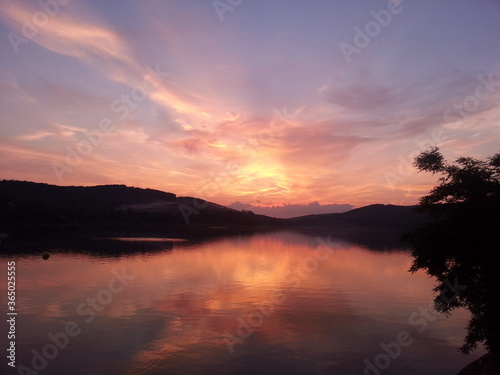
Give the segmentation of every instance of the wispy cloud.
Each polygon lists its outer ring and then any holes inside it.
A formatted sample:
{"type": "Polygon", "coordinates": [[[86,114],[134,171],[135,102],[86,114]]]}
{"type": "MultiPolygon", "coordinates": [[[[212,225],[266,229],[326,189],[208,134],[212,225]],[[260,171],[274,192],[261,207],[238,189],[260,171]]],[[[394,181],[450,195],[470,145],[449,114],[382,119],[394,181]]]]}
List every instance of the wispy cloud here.
{"type": "MultiPolygon", "coordinates": [[[[74,148],[107,117],[115,126],[72,172],[65,175],[64,184],[123,183],[162,189],[182,195],[196,195],[208,181],[217,180],[220,188],[211,199],[223,205],[238,201],[266,206],[310,202],[362,205],[376,202],[410,204],[432,184],[432,178],[414,173],[398,186],[388,186],[383,174],[396,170],[401,162],[431,138],[433,131],[442,130],[445,136],[439,143],[446,155],[470,154],[481,158],[498,151],[500,85],[456,126],[444,118],[445,111],[474,93],[480,76],[500,73],[498,39],[500,9],[491,1],[463,12],[466,2],[435,4],[411,2],[411,11],[402,12],[352,64],[346,64],[337,44],[352,37],[352,26],[366,21],[373,6],[367,1],[341,7],[333,1],[317,7],[306,4],[270,3],[238,9],[227,22],[220,22],[210,2],[194,6],[188,2],[122,2],[120,6],[90,1],[69,2],[35,34],[17,55],[8,43],[1,44],[0,83],[0,167],[7,177],[59,183],[49,165],[54,161],[64,163],[70,148],[74,148]],[[274,111],[286,107],[296,115],[278,131],[270,131],[274,111]],[[140,99],[125,104],[133,94],[140,99]]],[[[4,3],[0,9],[1,31],[22,34],[23,24],[41,9],[39,3],[21,0],[4,3]]]]}

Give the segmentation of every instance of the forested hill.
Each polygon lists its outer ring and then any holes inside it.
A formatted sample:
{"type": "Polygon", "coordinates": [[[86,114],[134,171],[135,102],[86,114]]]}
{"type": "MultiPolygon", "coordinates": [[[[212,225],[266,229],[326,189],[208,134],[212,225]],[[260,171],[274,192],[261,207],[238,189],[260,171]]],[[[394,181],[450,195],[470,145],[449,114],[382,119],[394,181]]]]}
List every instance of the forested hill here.
{"type": "MultiPolygon", "coordinates": [[[[123,185],[107,185],[87,187],[79,186],[60,186],[24,181],[0,180],[0,226],[35,224],[125,224],[135,226],[149,223],[176,226],[212,226],[234,227],[243,226],[264,227],[311,228],[315,230],[326,230],[331,233],[352,233],[357,239],[364,232],[393,233],[396,239],[398,234],[412,229],[424,221],[424,217],[417,214],[411,206],[400,206],[376,204],[356,209],[343,213],[312,215],[288,219],[278,219],[256,214],[250,211],[239,211],[200,199],[189,197],[178,197],[174,194],[151,189],[134,188],[123,185]]],[[[0,228],[0,232],[7,230],[0,228]]]]}
{"type": "Polygon", "coordinates": [[[56,224],[124,222],[151,222],[178,225],[270,225],[283,223],[283,220],[270,218],[262,215],[255,215],[250,212],[242,212],[199,199],[188,197],[178,197],[174,194],[151,189],[134,188],[123,185],[106,185],[86,187],[82,186],[60,186],[33,182],[10,180],[1,180],[0,185],[0,223],[9,224],[56,224]]]}
{"type": "Polygon", "coordinates": [[[132,187],[128,187],[124,185],[106,185],[83,187],[85,186],[59,186],[25,181],[3,180],[0,183],[0,201],[25,202],[51,207],[66,207],[91,209],[114,208],[126,204],[135,204],[148,203],[154,201],[161,201],[172,202],[176,200],[176,195],[174,194],[151,189],[144,189],[132,187]]]}
{"type": "Polygon", "coordinates": [[[294,226],[309,227],[335,228],[338,230],[356,230],[360,228],[376,230],[388,230],[396,232],[403,232],[412,229],[425,221],[426,217],[415,212],[414,206],[405,206],[391,205],[375,204],[351,210],[344,213],[310,215],[289,219],[294,226]]]}

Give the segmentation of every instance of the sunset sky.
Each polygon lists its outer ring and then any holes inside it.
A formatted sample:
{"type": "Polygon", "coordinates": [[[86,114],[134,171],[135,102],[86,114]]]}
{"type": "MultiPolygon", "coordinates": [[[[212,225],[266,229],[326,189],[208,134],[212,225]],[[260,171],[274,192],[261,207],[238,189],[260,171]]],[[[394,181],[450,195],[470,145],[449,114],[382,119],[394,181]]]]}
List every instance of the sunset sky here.
{"type": "Polygon", "coordinates": [[[277,1],[253,0],[113,1],[47,0],[35,1],[5,0],[0,7],[0,177],[64,185],[126,184],[204,198],[222,204],[240,203],[266,206],[286,204],[308,205],[312,202],[361,206],[374,203],[413,204],[434,185],[438,177],[417,173],[409,164],[421,150],[437,145],[450,161],[461,155],[484,158],[500,151],[500,2],[496,0],[403,1],[277,1]]]}

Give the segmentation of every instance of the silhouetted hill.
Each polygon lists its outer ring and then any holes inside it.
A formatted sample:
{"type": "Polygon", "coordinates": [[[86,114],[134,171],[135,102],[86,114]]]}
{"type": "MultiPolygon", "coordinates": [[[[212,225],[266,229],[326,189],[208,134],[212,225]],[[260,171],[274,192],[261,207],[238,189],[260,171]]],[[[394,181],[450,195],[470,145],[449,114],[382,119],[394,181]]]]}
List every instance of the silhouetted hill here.
{"type": "Polygon", "coordinates": [[[347,241],[375,249],[385,249],[407,247],[409,246],[401,241],[402,234],[420,225],[426,220],[425,216],[415,212],[413,206],[402,206],[376,204],[355,209],[344,213],[310,215],[288,219],[291,226],[297,230],[320,235],[328,234],[347,241]]]}
{"type": "Polygon", "coordinates": [[[25,181],[3,180],[0,183],[0,223],[11,224],[76,224],[99,223],[159,223],[172,225],[219,226],[237,226],[276,225],[282,223],[282,220],[270,218],[262,215],[255,215],[251,212],[241,212],[210,202],[189,197],[178,197],[174,194],[151,189],[134,188],[123,185],[107,185],[87,187],[79,186],[59,186],[25,181]]]}
{"type": "Polygon", "coordinates": [[[9,200],[12,202],[20,201],[30,203],[39,203],[43,201],[44,205],[50,206],[80,208],[115,208],[121,205],[128,204],[139,204],[148,203],[156,201],[169,202],[175,201],[177,195],[173,194],[151,189],[144,189],[132,187],[128,187],[124,185],[103,185],[86,187],[82,186],[59,186],[25,181],[3,180],[0,183],[0,201],[3,202],[9,200]]]}
{"type": "Polygon", "coordinates": [[[312,215],[286,219],[277,219],[262,215],[257,215],[250,211],[240,211],[200,199],[189,197],[178,197],[174,194],[151,189],[134,188],[123,185],[107,185],[87,187],[79,186],[60,186],[23,181],[3,180],[0,183],[0,232],[21,234],[25,237],[28,229],[39,234],[48,231],[48,225],[59,234],[82,231],[129,231],[160,233],[183,233],[187,230],[216,232],[247,228],[251,231],[258,229],[273,229],[279,227],[286,227],[315,233],[332,234],[350,241],[377,247],[386,247],[388,243],[397,244],[401,234],[414,228],[424,221],[424,217],[416,213],[412,207],[376,204],[341,213],[312,215]]]}
{"type": "Polygon", "coordinates": [[[343,230],[356,229],[360,228],[369,229],[380,229],[401,232],[411,229],[425,221],[425,216],[419,214],[414,211],[414,206],[403,206],[391,205],[375,204],[355,209],[342,213],[311,215],[288,219],[294,226],[302,226],[319,227],[343,230]]]}

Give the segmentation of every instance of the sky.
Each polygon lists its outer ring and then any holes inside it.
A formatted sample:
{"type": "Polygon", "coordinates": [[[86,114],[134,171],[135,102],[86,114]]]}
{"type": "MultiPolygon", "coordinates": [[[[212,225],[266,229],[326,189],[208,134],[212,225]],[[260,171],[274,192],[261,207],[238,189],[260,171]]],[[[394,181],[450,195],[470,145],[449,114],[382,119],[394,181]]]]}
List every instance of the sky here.
{"type": "Polygon", "coordinates": [[[322,206],[357,207],[375,203],[413,205],[437,183],[437,176],[419,173],[410,165],[417,153],[436,145],[450,162],[461,155],[484,159],[500,151],[500,2],[493,0],[403,1],[331,1],[199,0],[165,1],[5,0],[0,9],[0,178],[25,180],[62,185],[85,185],[118,184],[169,191],[180,196],[195,196],[226,205],[237,203],[246,207],[292,205],[322,211],[322,206]]]}

